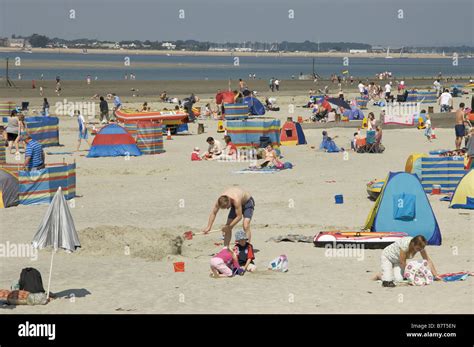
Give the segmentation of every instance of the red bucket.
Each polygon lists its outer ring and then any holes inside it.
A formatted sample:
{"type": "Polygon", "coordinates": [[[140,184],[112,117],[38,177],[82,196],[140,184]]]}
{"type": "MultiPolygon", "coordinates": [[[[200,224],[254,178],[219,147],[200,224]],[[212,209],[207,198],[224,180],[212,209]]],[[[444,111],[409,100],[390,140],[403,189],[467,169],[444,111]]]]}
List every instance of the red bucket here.
{"type": "Polygon", "coordinates": [[[193,238],[193,233],[192,231],[188,231],[184,233],[184,238],[187,240],[192,240],[193,238]]]}
{"type": "Polygon", "coordinates": [[[173,264],[174,268],[174,272],[185,272],[185,263],[183,262],[176,262],[174,263],[173,264]]]}
{"type": "Polygon", "coordinates": [[[438,195],[441,194],[441,186],[439,185],[433,185],[432,189],[432,193],[430,194],[434,195],[438,195]]]}

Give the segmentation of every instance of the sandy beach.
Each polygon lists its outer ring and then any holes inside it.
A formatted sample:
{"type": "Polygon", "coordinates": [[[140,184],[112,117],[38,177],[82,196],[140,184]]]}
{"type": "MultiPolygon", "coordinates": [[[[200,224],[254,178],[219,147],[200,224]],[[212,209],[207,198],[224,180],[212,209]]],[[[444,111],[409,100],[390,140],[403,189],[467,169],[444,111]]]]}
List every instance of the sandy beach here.
{"type": "MultiPolygon", "coordinates": [[[[308,145],[281,148],[285,160],[294,164],[294,168],[270,175],[244,175],[233,173],[246,167],[249,163],[207,162],[190,162],[190,154],[194,146],[206,148],[205,138],[212,136],[220,140],[224,134],[217,134],[217,121],[205,121],[205,133],[197,136],[197,124],[190,125],[191,135],[165,140],[165,154],[127,158],[86,158],[86,151],[68,155],[47,155],[47,162],[77,162],[77,197],[71,210],[82,246],[78,252],[71,254],[60,252],[55,256],[52,290],[61,297],[44,306],[5,306],[1,313],[354,313],[474,313],[473,280],[451,283],[438,282],[426,287],[409,287],[385,288],[371,279],[380,269],[380,250],[366,250],[357,256],[336,256],[310,243],[272,242],[268,238],[290,234],[313,236],[324,229],[359,230],[363,225],[373,203],[367,198],[366,183],[375,178],[383,179],[391,171],[403,171],[407,157],[412,153],[454,147],[454,129],[438,129],[436,141],[428,143],[420,130],[412,129],[385,130],[383,140],[386,150],[383,154],[349,154],[349,160],[344,160],[341,153],[331,154],[315,151],[321,140],[321,130],[311,129],[305,131],[308,145]],[[255,199],[256,205],[252,228],[258,272],[240,277],[216,280],[209,278],[209,260],[223,246],[218,234],[198,236],[181,244],[179,237],[187,230],[199,231],[204,228],[212,205],[223,190],[230,186],[239,186],[249,191],[255,199]],[[267,271],[268,262],[281,254],[289,256],[289,273],[267,271]],[[185,261],[185,273],[173,273],[174,261],[185,261]],[[333,204],[335,194],[344,194],[344,205],[333,204]]],[[[227,88],[223,81],[169,82],[98,82],[90,86],[83,83],[64,81],[64,95],[59,98],[52,95],[53,82],[47,83],[47,95],[52,105],[66,97],[72,101],[88,101],[95,93],[118,92],[126,106],[137,108],[146,100],[154,110],[168,105],[158,102],[158,92],[166,89],[170,95],[185,96],[190,88],[203,98],[200,105],[210,101],[216,90],[227,88]],[[133,98],[131,88],[139,89],[140,96],[133,98]]],[[[443,239],[442,246],[429,246],[428,251],[440,273],[474,270],[473,211],[453,210],[436,195],[428,196],[440,227],[443,239]]],[[[0,243],[29,244],[47,209],[47,205],[13,207],[0,210],[0,243]]],[[[24,267],[32,266],[41,271],[45,282],[49,271],[50,252],[41,250],[37,261],[13,257],[3,258],[0,263],[0,288],[8,289],[24,267]]],[[[307,91],[315,85],[307,81],[287,81],[276,98],[281,111],[266,114],[285,121],[289,104],[303,105],[307,100],[307,91]]],[[[45,151],[73,151],[77,143],[77,119],[66,116],[60,116],[60,141],[63,147],[49,148],[45,151]]],[[[30,100],[30,110],[39,110],[42,103],[37,90],[28,89],[26,81],[17,89],[2,89],[2,97],[18,102],[30,100]]],[[[335,128],[330,130],[330,136],[338,136],[337,144],[348,148],[354,129],[335,128]]],[[[310,117],[309,109],[297,108],[294,116],[310,117]]],[[[266,95],[265,81],[256,81],[255,89],[266,95]]],[[[221,212],[216,221],[216,228],[225,222],[226,212],[221,212]]],[[[468,103],[470,96],[455,99],[456,106],[461,100],[468,103]]],[[[8,155],[8,162],[14,162],[13,155],[8,155]]]]}

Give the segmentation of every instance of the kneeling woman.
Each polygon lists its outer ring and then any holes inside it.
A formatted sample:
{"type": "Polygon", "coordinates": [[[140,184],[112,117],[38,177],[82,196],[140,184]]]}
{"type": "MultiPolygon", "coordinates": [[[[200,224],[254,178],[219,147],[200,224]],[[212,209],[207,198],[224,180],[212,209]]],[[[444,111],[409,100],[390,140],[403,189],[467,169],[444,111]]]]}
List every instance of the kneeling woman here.
{"type": "Polygon", "coordinates": [[[381,256],[381,264],[382,274],[377,275],[375,279],[378,280],[382,279],[382,287],[395,287],[394,281],[399,282],[403,281],[403,276],[406,265],[407,259],[411,259],[419,252],[424,260],[426,260],[431,271],[435,279],[440,279],[433,263],[427,253],[425,249],[427,242],[424,236],[420,235],[414,237],[404,237],[398,240],[384,249],[381,256]]]}

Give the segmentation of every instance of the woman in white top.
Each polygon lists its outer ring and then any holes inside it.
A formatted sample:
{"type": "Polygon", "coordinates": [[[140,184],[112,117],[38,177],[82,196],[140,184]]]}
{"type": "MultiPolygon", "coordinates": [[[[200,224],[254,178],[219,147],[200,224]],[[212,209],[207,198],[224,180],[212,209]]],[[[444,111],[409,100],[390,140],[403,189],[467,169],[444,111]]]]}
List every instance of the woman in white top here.
{"type": "Polygon", "coordinates": [[[406,266],[407,260],[413,258],[419,251],[423,259],[427,261],[430,269],[435,279],[440,279],[433,263],[427,253],[425,249],[427,242],[424,236],[419,235],[415,237],[404,237],[396,241],[384,249],[381,256],[381,264],[382,274],[377,275],[375,279],[377,280],[382,279],[382,287],[395,287],[394,281],[400,282],[403,281],[403,274],[406,266]]]}

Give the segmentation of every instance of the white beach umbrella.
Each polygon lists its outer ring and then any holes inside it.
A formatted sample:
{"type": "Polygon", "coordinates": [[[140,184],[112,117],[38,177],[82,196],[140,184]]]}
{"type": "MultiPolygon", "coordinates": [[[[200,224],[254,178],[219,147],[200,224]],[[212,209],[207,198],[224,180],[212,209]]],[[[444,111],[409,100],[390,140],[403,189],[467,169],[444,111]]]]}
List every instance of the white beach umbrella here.
{"type": "Polygon", "coordinates": [[[49,297],[52,270],[54,255],[58,249],[64,249],[65,251],[70,253],[75,251],[79,247],[81,247],[72,216],[67,203],[62,193],[61,187],[59,187],[32,241],[33,247],[39,249],[52,247],[52,252],[47,291],[47,297],[49,297]]]}

